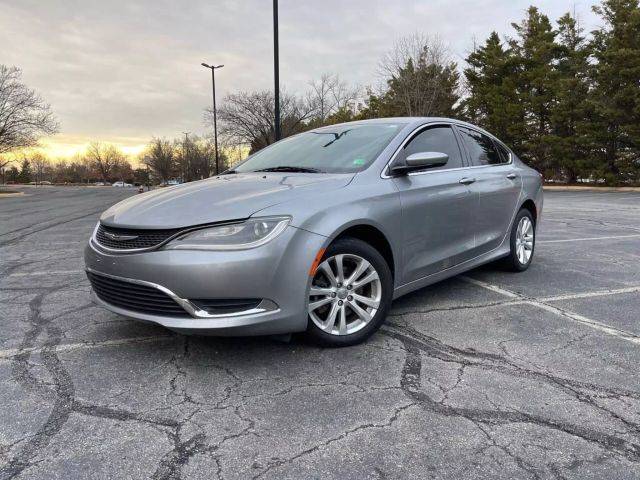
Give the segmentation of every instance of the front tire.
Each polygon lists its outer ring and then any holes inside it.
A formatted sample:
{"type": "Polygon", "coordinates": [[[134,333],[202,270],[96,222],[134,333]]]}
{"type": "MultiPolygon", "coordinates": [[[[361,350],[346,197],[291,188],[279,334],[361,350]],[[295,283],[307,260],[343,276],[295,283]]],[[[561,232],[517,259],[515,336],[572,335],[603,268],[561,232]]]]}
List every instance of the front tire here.
{"type": "Polygon", "coordinates": [[[504,265],[508,270],[516,272],[521,272],[528,269],[532,261],[535,248],[535,221],[531,212],[527,209],[523,208],[518,213],[513,223],[510,238],[510,253],[504,260],[504,265]]]}
{"type": "Polygon", "coordinates": [[[380,328],[386,317],[392,299],[393,283],[390,268],[380,253],[370,245],[358,239],[348,237],[337,240],[328,247],[314,274],[309,292],[307,337],[315,343],[325,346],[336,347],[355,345],[365,340],[380,328]]]}

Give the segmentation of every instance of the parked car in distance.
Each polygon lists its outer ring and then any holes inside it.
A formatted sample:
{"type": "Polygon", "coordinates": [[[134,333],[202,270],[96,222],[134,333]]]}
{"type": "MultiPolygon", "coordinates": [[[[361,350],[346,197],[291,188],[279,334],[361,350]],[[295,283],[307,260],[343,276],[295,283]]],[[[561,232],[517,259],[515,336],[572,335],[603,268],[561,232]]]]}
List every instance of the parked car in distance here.
{"type": "Polygon", "coordinates": [[[142,321],[153,322],[179,332],[213,335],[254,335],[302,332],[318,343],[330,346],[353,345],[366,339],[383,324],[392,300],[415,290],[489,262],[500,260],[505,267],[517,272],[527,270],[533,259],[536,229],[543,206],[541,175],[521,162],[515,153],[496,137],[473,125],[448,118],[392,118],[331,125],[289,137],[253,154],[241,164],[219,176],[166,189],[160,189],[126,199],[103,212],[85,251],[85,262],[95,301],[112,311],[142,321]]]}
{"type": "Polygon", "coordinates": [[[130,187],[134,186],[130,183],[127,183],[123,181],[117,181],[112,184],[113,187],[130,187]]]}
{"type": "Polygon", "coordinates": [[[111,185],[107,182],[106,182],[99,181],[94,183],[95,186],[108,186],[111,185]]]}

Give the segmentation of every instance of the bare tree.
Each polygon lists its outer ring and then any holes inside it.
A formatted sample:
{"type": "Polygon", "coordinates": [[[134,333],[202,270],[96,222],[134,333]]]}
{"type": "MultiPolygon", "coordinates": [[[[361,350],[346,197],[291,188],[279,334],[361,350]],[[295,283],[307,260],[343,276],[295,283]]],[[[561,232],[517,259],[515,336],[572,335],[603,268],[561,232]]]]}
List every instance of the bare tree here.
{"type": "Polygon", "coordinates": [[[113,173],[124,164],[128,163],[123,152],[115,146],[111,144],[105,144],[98,142],[90,143],[85,153],[85,157],[90,164],[105,182],[109,181],[113,173]]]}
{"type": "Polygon", "coordinates": [[[31,156],[30,162],[33,168],[33,172],[35,177],[36,184],[41,183],[43,179],[45,172],[49,169],[51,165],[49,160],[44,154],[37,152],[31,156]]]}
{"type": "MultiPolygon", "coordinates": [[[[256,151],[274,142],[274,128],[275,118],[273,93],[269,91],[261,91],[259,92],[241,92],[226,96],[222,105],[218,110],[218,118],[220,122],[220,134],[232,143],[248,145],[252,151],[256,151]]],[[[280,96],[281,128],[283,138],[304,131],[305,122],[312,117],[314,108],[298,97],[282,92],[280,96]]],[[[205,112],[207,122],[211,123],[213,117],[210,109],[205,112]]]]}
{"type": "Polygon", "coordinates": [[[19,148],[34,146],[41,136],[55,134],[58,130],[58,124],[48,104],[34,91],[21,82],[21,70],[16,67],[8,67],[0,64],[0,154],[19,148]]]}
{"type": "Polygon", "coordinates": [[[175,172],[177,162],[174,144],[169,140],[157,138],[153,138],[148,146],[142,159],[142,163],[149,167],[155,176],[163,183],[169,180],[175,172]]]}
{"type": "Polygon", "coordinates": [[[0,169],[2,169],[4,168],[11,163],[15,161],[16,160],[12,159],[0,158],[0,169]]]}
{"type": "MultiPolygon", "coordinates": [[[[215,166],[215,152],[214,143],[211,139],[194,136],[180,140],[174,142],[176,154],[176,159],[183,181],[191,181],[207,178],[211,175],[211,171],[215,166]]],[[[221,150],[220,155],[221,165],[224,165],[224,155],[221,150]]]]}
{"type": "Polygon", "coordinates": [[[341,111],[354,109],[359,97],[360,92],[359,88],[349,87],[345,81],[341,80],[339,76],[324,73],[319,80],[310,82],[311,89],[307,95],[307,103],[312,110],[314,118],[319,124],[325,124],[330,116],[335,114],[341,111]]]}

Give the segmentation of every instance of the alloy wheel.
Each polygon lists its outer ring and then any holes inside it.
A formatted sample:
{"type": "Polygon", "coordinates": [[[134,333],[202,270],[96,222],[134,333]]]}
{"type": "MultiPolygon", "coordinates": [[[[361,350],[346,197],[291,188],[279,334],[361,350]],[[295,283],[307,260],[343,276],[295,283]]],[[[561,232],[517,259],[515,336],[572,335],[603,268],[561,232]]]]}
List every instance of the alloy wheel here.
{"type": "Polygon", "coordinates": [[[524,215],[520,220],[516,232],[515,246],[516,248],[516,255],[520,264],[525,265],[529,262],[533,252],[534,242],[534,229],[533,224],[530,218],[524,215]]]}
{"type": "Polygon", "coordinates": [[[308,312],[311,319],[322,331],[334,335],[349,335],[362,329],[372,320],[378,310],[382,297],[382,284],[378,273],[371,263],[358,255],[350,254],[338,254],[324,260],[318,267],[313,278],[309,294],[309,301],[308,312]]]}

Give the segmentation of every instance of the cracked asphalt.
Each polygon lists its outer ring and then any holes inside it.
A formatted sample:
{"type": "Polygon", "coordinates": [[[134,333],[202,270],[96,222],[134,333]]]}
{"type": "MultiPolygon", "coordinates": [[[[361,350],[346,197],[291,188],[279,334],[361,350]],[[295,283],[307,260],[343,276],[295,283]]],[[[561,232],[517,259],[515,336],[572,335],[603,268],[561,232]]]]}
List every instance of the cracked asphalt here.
{"type": "Polygon", "coordinates": [[[547,192],[533,265],[526,273],[512,274],[487,266],[414,293],[395,302],[386,326],[366,344],[346,349],[322,349],[299,342],[283,343],[267,338],[216,339],[180,336],[151,325],[136,323],[91,305],[81,253],[101,210],[134,192],[115,188],[24,188],[25,196],[0,199],[0,479],[71,478],[238,479],[515,478],[604,479],[640,477],[640,193],[547,192]]]}

